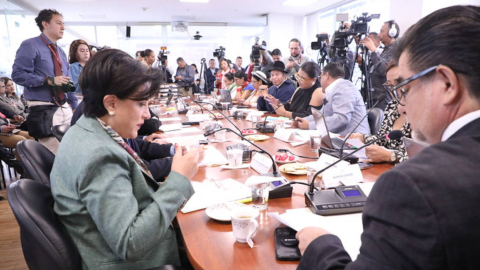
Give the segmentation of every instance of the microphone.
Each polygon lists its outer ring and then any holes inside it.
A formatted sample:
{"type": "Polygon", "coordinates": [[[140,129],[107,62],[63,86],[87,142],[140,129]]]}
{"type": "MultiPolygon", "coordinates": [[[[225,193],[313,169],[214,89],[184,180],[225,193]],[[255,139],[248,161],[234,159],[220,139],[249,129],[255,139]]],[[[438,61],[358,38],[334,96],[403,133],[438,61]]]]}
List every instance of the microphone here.
{"type": "Polygon", "coordinates": [[[383,93],[382,93],[377,100],[377,102],[370,108],[369,109],[362,119],[358,122],[354,129],[349,133],[345,139],[344,139],[340,149],[339,150],[339,158],[341,159],[343,156],[343,149],[346,142],[363,121],[369,114],[375,106],[379,103],[384,101],[386,97],[387,96],[383,93]]]}
{"type": "MultiPolygon", "coordinates": [[[[263,123],[257,123],[256,128],[262,133],[274,133],[275,131],[274,127],[273,125],[269,125],[267,128],[267,120],[268,116],[272,114],[276,110],[269,112],[268,112],[263,123]]],[[[291,101],[291,99],[288,100],[288,101],[281,105],[277,107],[277,109],[285,105],[285,103],[287,103],[291,101]]]]}
{"type": "Polygon", "coordinates": [[[212,135],[217,132],[222,130],[226,130],[231,132],[235,134],[241,138],[243,140],[244,140],[255,147],[260,150],[259,153],[261,153],[265,154],[269,156],[272,162],[272,170],[273,168],[272,174],[268,173],[262,176],[269,176],[278,177],[282,175],[277,171],[277,168],[275,162],[273,158],[268,152],[261,148],[256,144],[246,139],[245,138],[241,133],[242,132],[238,133],[233,130],[229,128],[222,128],[220,129],[209,131],[205,133],[204,134],[205,137],[212,135]]]}
{"type": "MultiPolygon", "coordinates": [[[[367,144],[366,144],[352,152],[344,157],[341,158],[335,162],[331,164],[325,168],[317,172],[312,179],[314,179],[320,174],[344,160],[364,148],[371,145],[381,139],[394,140],[399,140],[405,135],[399,130],[394,130],[384,136],[378,138],[367,144]]],[[[306,200],[310,199],[308,195],[312,197],[311,199],[313,203],[314,187],[314,180],[312,180],[312,182],[310,185],[309,192],[305,193],[306,200]]]]}
{"type": "MultiPolygon", "coordinates": [[[[213,106],[227,121],[237,129],[240,133],[241,134],[241,130],[220,110],[215,104],[207,103],[209,102],[198,101],[194,101],[195,103],[200,104],[200,103],[204,104],[208,104],[213,106]]],[[[241,135],[242,139],[244,139],[243,136],[241,135]]],[[[216,116],[215,119],[217,119],[216,116]]]]}

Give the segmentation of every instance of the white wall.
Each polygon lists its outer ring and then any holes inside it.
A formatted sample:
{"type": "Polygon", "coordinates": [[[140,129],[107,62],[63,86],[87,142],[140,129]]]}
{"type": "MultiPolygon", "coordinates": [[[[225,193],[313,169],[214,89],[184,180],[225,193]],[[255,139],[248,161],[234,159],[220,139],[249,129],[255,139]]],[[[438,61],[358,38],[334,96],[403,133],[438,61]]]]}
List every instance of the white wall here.
{"type": "Polygon", "coordinates": [[[268,49],[271,50],[277,48],[281,50],[283,56],[289,55],[289,41],[293,38],[297,38],[301,40],[304,45],[306,41],[302,40],[304,36],[304,16],[296,16],[285,14],[279,14],[269,13],[268,16],[268,26],[266,26],[264,31],[268,49]]]}

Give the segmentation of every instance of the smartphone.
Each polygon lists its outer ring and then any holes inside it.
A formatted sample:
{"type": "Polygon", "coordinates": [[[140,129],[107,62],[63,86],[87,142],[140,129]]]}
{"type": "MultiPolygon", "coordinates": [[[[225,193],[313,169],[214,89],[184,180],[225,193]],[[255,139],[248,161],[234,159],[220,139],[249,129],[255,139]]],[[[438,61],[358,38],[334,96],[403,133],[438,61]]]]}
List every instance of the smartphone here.
{"type": "Polygon", "coordinates": [[[276,259],[280,261],[297,261],[301,259],[301,255],[298,246],[298,241],[295,236],[296,235],[296,231],[288,227],[283,227],[279,228],[276,228],[274,232],[275,248],[276,252],[276,259]]]}

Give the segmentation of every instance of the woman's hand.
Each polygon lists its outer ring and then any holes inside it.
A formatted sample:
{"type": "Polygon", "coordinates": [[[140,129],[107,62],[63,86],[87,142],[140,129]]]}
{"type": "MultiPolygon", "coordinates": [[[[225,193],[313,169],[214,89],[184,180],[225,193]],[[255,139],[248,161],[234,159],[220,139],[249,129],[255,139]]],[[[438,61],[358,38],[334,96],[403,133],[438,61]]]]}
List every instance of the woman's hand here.
{"type": "Polygon", "coordinates": [[[11,125],[6,126],[5,124],[5,126],[1,126],[1,133],[11,133],[15,128],[15,126],[12,127],[11,125]]]}
{"type": "Polygon", "coordinates": [[[380,146],[376,145],[371,145],[365,148],[366,157],[367,155],[368,159],[364,161],[372,163],[390,162],[390,158],[392,152],[380,146]]]}
{"type": "Polygon", "coordinates": [[[190,150],[184,154],[183,153],[182,147],[175,143],[175,154],[173,157],[172,166],[171,170],[181,174],[187,178],[190,179],[197,173],[198,169],[198,164],[203,158],[204,152],[202,147],[194,148],[190,148],[190,150]]]}

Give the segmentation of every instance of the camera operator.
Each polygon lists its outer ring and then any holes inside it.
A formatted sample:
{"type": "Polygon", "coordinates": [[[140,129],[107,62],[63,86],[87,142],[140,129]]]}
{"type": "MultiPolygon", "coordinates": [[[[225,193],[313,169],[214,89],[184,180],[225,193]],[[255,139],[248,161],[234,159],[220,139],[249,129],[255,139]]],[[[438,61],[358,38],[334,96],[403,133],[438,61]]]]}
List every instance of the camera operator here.
{"type": "Polygon", "coordinates": [[[207,93],[209,94],[214,91],[215,83],[216,79],[215,76],[217,73],[219,69],[215,67],[215,61],[214,59],[210,59],[209,62],[209,67],[206,71],[207,82],[208,86],[207,93]]]}
{"type": "Polygon", "coordinates": [[[303,63],[310,61],[312,61],[311,58],[301,53],[303,52],[303,47],[300,40],[296,38],[293,38],[289,43],[290,56],[283,59],[283,61],[285,64],[287,72],[287,78],[292,79],[294,79],[294,76],[298,71],[303,63]]]}
{"type": "Polygon", "coordinates": [[[180,88],[179,89],[179,90],[182,95],[190,95],[190,89],[191,89],[195,79],[195,73],[193,67],[190,66],[186,64],[185,60],[181,57],[180,56],[177,60],[178,67],[175,76],[175,83],[177,83],[180,88]]]}
{"type": "MultiPolygon", "coordinates": [[[[373,99],[372,104],[376,103],[377,99],[383,92],[383,84],[386,80],[386,76],[385,72],[388,64],[393,58],[394,53],[396,46],[396,38],[398,38],[400,31],[399,26],[392,20],[384,23],[378,35],[380,42],[385,46],[382,52],[376,45],[374,41],[369,37],[364,38],[359,43],[363,45],[371,52],[371,62],[367,67],[366,71],[371,73],[370,75],[372,86],[374,90],[372,95],[373,99]]],[[[384,110],[387,104],[392,98],[387,98],[382,102],[380,102],[375,106],[383,110],[384,110]]]]}
{"type": "Polygon", "coordinates": [[[51,126],[65,124],[69,124],[73,113],[71,112],[78,106],[78,101],[74,93],[75,87],[71,79],[70,69],[65,52],[57,45],[57,41],[61,39],[65,30],[63,17],[58,11],[50,9],[45,9],[40,11],[38,15],[35,19],[37,25],[42,33],[40,36],[28,39],[22,42],[17,52],[13,66],[12,77],[13,81],[18,84],[24,86],[24,94],[31,112],[27,118],[29,135],[37,139],[51,151],[55,154],[59,146],[59,141],[51,134],[51,126]]]}
{"type": "Polygon", "coordinates": [[[283,57],[282,59],[282,54],[280,50],[278,49],[274,49],[271,53],[271,55],[273,59],[274,62],[278,61],[282,61],[283,57]]]}

